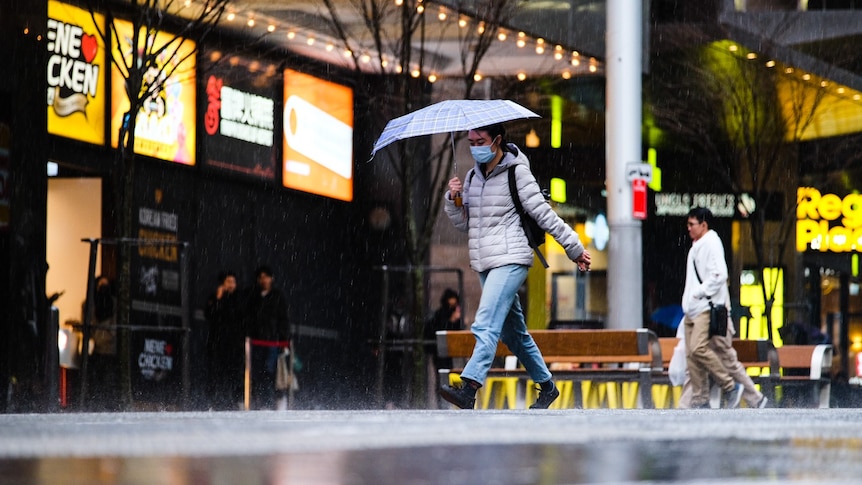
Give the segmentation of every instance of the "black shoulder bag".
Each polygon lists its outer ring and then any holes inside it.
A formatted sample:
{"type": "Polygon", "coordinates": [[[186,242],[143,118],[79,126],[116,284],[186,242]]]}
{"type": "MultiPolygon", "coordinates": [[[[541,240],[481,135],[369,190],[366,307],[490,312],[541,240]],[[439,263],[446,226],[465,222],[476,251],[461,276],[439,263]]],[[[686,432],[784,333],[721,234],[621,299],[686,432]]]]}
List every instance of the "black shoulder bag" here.
{"type": "MultiPolygon", "coordinates": [[[[727,308],[724,304],[716,305],[712,302],[711,298],[707,296],[710,308],[709,337],[718,336],[726,336],[727,332],[727,325],[728,315],[727,308]]],[[[698,282],[703,283],[693,259],[692,262],[698,282]]]]}
{"type": "Polygon", "coordinates": [[[543,244],[545,239],[545,232],[532,217],[527,214],[523,208],[517,188],[515,174],[516,164],[508,168],[508,180],[510,192],[516,211],[519,216],[530,247],[532,248],[542,264],[546,269],[550,266],[539,249],[539,246],[543,244]]]}

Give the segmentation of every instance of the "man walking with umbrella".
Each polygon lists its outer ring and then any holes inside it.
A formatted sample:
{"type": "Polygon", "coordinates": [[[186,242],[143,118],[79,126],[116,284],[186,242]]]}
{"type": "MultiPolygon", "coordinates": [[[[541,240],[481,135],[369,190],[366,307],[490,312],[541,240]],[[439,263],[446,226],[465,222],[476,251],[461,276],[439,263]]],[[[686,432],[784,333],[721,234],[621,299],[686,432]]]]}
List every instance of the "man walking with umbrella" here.
{"type": "Polygon", "coordinates": [[[483,289],[472,330],[476,340],[474,350],[461,375],[463,387],[442,386],[440,391],[443,398],[462,409],[474,408],[476,391],[483,385],[500,340],[506,345],[524,366],[528,374],[539,386],[539,396],[531,408],[544,410],[560,395],[538,348],[527,330],[524,316],[517,292],[524,282],[533,260],[533,251],[526,235],[513,199],[519,197],[524,211],[557,240],[582,272],[590,268],[590,254],[581,243],[578,236],[547,204],[530,169],[526,156],[513,144],[505,143],[505,128],[499,124],[469,130],[468,138],[476,164],[468,173],[465,184],[456,176],[449,181],[449,190],[445,197],[445,212],[457,229],[469,233],[470,265],[478,274],[483,289]],[[510,193],[508,172],[513,169],[517,193],[510,193]],[[459,207],[454,201],[462,193],[463,206],[459,207]]]}

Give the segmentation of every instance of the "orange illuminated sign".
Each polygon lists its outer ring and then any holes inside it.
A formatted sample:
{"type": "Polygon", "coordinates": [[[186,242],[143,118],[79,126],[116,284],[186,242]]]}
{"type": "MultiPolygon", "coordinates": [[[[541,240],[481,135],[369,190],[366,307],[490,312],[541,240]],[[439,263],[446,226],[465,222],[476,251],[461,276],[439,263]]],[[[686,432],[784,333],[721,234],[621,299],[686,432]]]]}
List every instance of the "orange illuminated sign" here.
{"type": "Polygon", "coordinates": [[[325,81],[303,73],[288,69],[284,73],[284,106],[283,115],[284,123],[283,186],[341,200],[350,201],[353,197],[353,92],[349,87],[325,81]]]}
{"type": "MultiPolygon", "coordinates": [[[[195,61],[195,43],[186,39],[173,56],[169,56],[176,48],[170,47],[157,57],[157,65],[144,74],[149,82],[158,79],[162,81],[161,88],[147,97],[136,115],[135,144],[134,153],[184,164],[191,165],[195,163],[196,110],[195,61]]],[[[113,148],[118,146],[119,133],[125,114],[131,107],[125,89],[125,79],[117,67],[113,65],[112,72],[111,138],[113,148]]],[[[120,45],[114,47],[114,55],[123,57],[128,66],[132,50],[131,42],[133,31],[132,23],[117,20],[115,24],[120,45]]],[[[152,32],[147,42],[154,46],[150,50],[155,50],[176,38],[173,34],[162,32],[152,32]]],[[[148,34],[143,28],[139,35],[142,39],[148,34]]]]}
{"type": "MultiPolygon", "coordinates": [[[[48,111],[47,124],[49,133],[100,145],[105,143],[104,127],[106,95],[104,69],[105,65],[105,47],[90,12],[53,0],[48,2],[48,17],[46,35],[47,59],[47,107],[48,111]]],[[[101,29],[104,24],[104,16],[96,14],[95,18],[101,29]]]]}

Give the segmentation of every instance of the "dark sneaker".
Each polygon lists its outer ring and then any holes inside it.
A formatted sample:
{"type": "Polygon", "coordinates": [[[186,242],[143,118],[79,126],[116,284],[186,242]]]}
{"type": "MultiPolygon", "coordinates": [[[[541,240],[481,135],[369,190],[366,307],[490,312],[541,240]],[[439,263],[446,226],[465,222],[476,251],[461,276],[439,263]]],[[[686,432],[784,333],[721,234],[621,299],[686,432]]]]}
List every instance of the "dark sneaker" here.
{"type": "Polygon", "coordinates": [[[725,408],[730,409],[737,408],[739,405],[743,391],[743,385],[739,383],[735,383],[734,388],[724,394],[725,408]]]}
{"type": "Polygon", "coordinates": [[[546,391],[537,386],[540,392],[536,401],[533,405],[530,406],[530,409],[546,409],[559,397],[560,393],[556,386],[551,381],[551,389],[546,391]]]}
{"type": "Polygon", "coordinates": [[[691,409],[711,409],[711,406],[709,402],[708,401],[701,404],[691,406],[690,410],[691,409]]]}
{"type": "Polygon", "coordinates": [[[442,398],[461,409],[473,409],[475,406],[475,398],[476,390],[463,387],[453,387],[445,384],[441,386],[439,393],[442,398]]]}

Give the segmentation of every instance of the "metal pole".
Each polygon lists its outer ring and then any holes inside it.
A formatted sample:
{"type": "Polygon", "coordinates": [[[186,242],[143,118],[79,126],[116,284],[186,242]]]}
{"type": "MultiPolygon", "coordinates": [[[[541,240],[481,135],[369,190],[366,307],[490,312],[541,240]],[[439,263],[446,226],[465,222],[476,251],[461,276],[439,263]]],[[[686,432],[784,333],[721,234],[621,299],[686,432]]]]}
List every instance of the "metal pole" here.
{"type": "Polygon", "coordinates": [[[384,395],[383,391],[384,381],[384,374],[386,347],[386,334],[388,305],[389,281],[388,267],[385,264],[381,269],[382,273],[381,294],[381,305],[378,342],[378,354],[376,386],[376,398],[378,407],[382,409],[384,402],[384,395]]]}
{"type": "Polygon", "coordinates": [[[84,239],[81,241],[90,243],[90,254],[88,270],[87,293],[87,300],[85,312],[83,320],[82,341],[81,380],[79,403],[80,410],[86,410],[86,397],[88,393],[88,363],[90,332],[90,328],[94,314],[95,294],[95,273],[99,240],[97,239],[84,239]]]}
{"type": "Polygon", "coordinates": [[[182,395],[183,405],[185,409],[189,409],[190,403],[190,388],[191,384],[190,369],[190,339],[191,330],[190,325],[189,280],[187,248],[188,250],[188,243],[184,243],[179,246],[180,270],[180,287],[182,330],[182,383],[182,395]]]}
{"type": "Polygon", "coordinates": [[[294,387],[295,389],[294,380],[296,377],[294,371],[296,351],[295,350],[295,340],[291,338],[289,347],[288,370],[289,379],[288,380],[288,398],[287,409],[292,411],[295,396],[294,387]]]}
{"type": "Polygon", "coordinates": [[[625,174],[626,163],[641,162],[642,77],[642,2],[629,0],[607,0],[606,67],[606,155],[608,219],[610,231],[608,258],[608,328],[621,329],[641,328],[643,323],[642,244],[641,222],[632,217],[632,187],[625,174]]]}
{"type": "Polygon", "coordinates": [[[244,347],[244,359],[245,363],[244,376],[244,395],[243,404],[246,411],[250,410],[251,400],[251,339],[246,336],[244,347]]]}
{"type": "MultiPolygon", "coordinates": [[[[840,286],[839,299],[840,318],[839,323],[839,338],[840,344],[839,348],[840,354],[840,370],[845,380],[850,376],[849,348],[850,344],[849,339],[849,307],[850,295],[849,291],[850,277],[848,271],[842,271],[839,275],[840,286]]],[[[772,335],[768,335],[767,338],[772,342],[772,335]]]]}
{"type": "Polygon", "coordinates": [[[59,332],[59,312],[58,308],[52,305],[49,310],[47,322],[45,358],[47,395],[48,399],[47,408],[48,412],[57,412],[59,405],[59,391],[60,383],[59,374],[60,370],[59,361],[59,352],[57,339],[59,332]]]}

